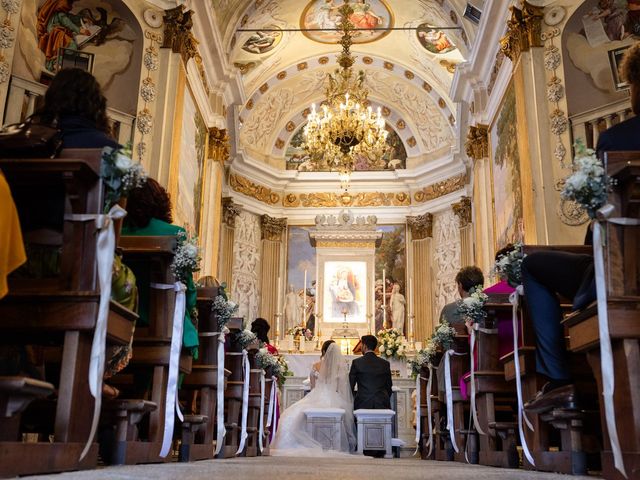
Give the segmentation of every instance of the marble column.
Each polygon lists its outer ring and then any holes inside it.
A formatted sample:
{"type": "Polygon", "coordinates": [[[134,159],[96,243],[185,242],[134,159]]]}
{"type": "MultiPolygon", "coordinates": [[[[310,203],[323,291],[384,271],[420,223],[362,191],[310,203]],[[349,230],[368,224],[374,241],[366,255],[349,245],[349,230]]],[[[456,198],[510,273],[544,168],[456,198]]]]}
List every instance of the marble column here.
{"type": "MultiPolygon", "coordinates": [[[[278,313],[277,302],[283,300],[277,298],[278,282],[280,276],[280,267],[282,255],[282,250],[284,245],[283,238],[287,225],[287,218],[275,218],[265,214],[261,216],[262,252],[262,265],[260,287],[261,294],[259,314],[271,324],[275,322],[275,315],[278,313]]],[[[274,330],[272,335],[275,335],[275,323],[274,326],[274,330]]]]}
{"type": "Polygon", "coordinates": [[[428,213],[420,216],[407,217],[410,234],[411,255],[412,263],[410,267],[411,277],[413,281],[413,298],[408,299],[413,303],[413,311],[415,316],[414,325],[414,339],[421,343],[432,334],[434,324],[432,316],[433,294],[433,288],[431,279],[432,257],[433,215],[428,213]]]}
{"type": "Polygon", "coordinates": [[[209,129],[207,155],[207,160],[205,164],[204,178],[203,209],[201,219],[200,234],[203,250],[202,275],[217,275],[218,257],[221,249],[220,244],[222,216],[222,187],[224,175],[224,165],[229,157],[229,140],[226,130],[213,127],[209,129]]]}
{"type": "Polygon", "coordinates": [[[229,292],[232,284],[232,277],[234,258],[233,245],[234,247],[235,221],[241,210],[240,206],[234,203],[231,197],[226,197],[222,199],[222,221],[220,239],[220,244],[218,270],[218,278],[221,283],[226,283],[229,292]]]}
{"type": "Polygon", "coordinates": [[[472,206],[470,197],[462,197],[460,202],[452,204],[452,208],[459,220],[460,228],[460,261],[462,267],[474,265],[474,248],[473,241],[472,218],[472,206]]]}

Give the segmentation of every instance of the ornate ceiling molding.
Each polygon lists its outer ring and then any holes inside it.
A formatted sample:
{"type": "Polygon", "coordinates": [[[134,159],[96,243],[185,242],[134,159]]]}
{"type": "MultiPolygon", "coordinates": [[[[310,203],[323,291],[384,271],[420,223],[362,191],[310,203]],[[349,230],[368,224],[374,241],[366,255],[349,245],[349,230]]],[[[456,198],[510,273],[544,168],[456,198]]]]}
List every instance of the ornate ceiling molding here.
{"type": "Polygon", "coordinates": [[[256,199],[261,202],[271,205],[275,205],[280,203],[280,194],[265,186],[256,183],[247,178],[232,172],[229,176],[229,186],[235,191],[256,199]]]}
{"type": "Polygon", "coordinates": [[[532,47],[542,47],[541,33],[543,14],[543,8],[537,7],[524,0],[521,9],[514,6],[510,7],[511,13],[511,17],[507,23],[507,33],[500,40],[501,51],[514,63],[519,57],[521,53],[527,51],[532,47]]]}
{"type": "Polygon", "coordinates": [[[468,157],[476,161],[489,157],[488,134],[488,127],[481,125],[476,126],[470,126],[465,144],[465,150],[468,157]]]}
{"type": "Polygon", "coordinates": [[[283,202],[283,206],[289,208],[295,208],[299,207],[308,208],[310,207],[315,208],[356,207],[388,207],[409,206],[411,203],[411,198],[409,192],[391,193],[373,192],[345,193],[341,194],[330,192],[319,192],[315,193],[300,193],[302,194],[290,193],[284,195],[283,202]]]}
{"type": "Polygon", "coordinates": [[[411,216],[407,217],[407,223],[410,229],[412,238],[414,240],[421,240],[427,238],[431,238],[433,235],[433,214],[428,213],[418,216],[411,216]]]}
{"type": "Polygon", "coordinates": [[[414,200],[418,203],[423,203],[443,196],[454,192],[463,189],[467,181],[467,177],[464,173],[454,177],[432,184],[414,193],[414,200]]]}
{"type": "Polygon", "coordinates": [[[452,208],[455,214],[459,218],[460,224],[460,228],[463,228],[471,224],[472,220],[472,205],[471,198],[465,196],[460,199],[461,200],[457,203],[452,204],[452,208]]]}

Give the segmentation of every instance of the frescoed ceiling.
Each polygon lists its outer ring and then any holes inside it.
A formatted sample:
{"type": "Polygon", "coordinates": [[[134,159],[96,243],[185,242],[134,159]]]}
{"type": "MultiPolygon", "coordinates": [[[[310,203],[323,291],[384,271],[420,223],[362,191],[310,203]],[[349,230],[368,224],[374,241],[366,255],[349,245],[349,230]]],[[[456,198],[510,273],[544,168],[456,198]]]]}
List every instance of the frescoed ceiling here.
{"type": "MultiPolygon", "coordinates": [[[[371,105],[382,109],[388,126],[403,142],[406,160],[391,163],[409,170],[450,155],[459,135],[456,129],[456,107],[448,95],[456,64],[464,61],[470,51],[475,34],[475,25],[463,18],[465,0],[351,0],[355,12],[351,19],[356,27],[367,28],[401,27],[407,30],[357,32],[352,49],[356,62],[354,69],[365,70],[371,105]],[[421,27],[418,32],[411,27],[421,27]]],[[[229,56],[228,60],[241,75],[246,101],[238,113],[240,150],[252,159],[261,161],[279,171],[292,166],[287,155],[292,137],[305,123],[311,103],[320,103],[324,98],[326,75],[335,69],[340,33],[328,31],[286,31],[299,28],[317,29],[336,28],[337,11],[343,0],[210,0],[213,4],[219,31],[229,56]],[[276,31],[238,32],[242,29],[267,29],[276,31]]]]}

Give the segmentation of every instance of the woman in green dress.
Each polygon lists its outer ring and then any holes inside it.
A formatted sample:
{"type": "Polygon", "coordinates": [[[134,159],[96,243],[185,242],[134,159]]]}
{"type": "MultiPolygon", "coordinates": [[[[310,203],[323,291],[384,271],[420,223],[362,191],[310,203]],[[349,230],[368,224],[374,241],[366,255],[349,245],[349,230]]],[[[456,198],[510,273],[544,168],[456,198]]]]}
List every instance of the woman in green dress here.
{"type": "MultiPolygon", "coordinates": [[[[129,194],[127,202],[127,213],[122,231],[122,236],[176,236],[180,233],[186,232],[184,228],[172,224],[171,203],[169,193],[155,180],[149,177],[145,184],[132,190],[129,194]]],[[[189,349],[193,356],[197,358],[198,337],[197,330],[197,311],[196,307],[197,295],[196,288],[192,277],[189,273],[186,283],[186,309],[183,333],[183,348],[189,349]]],[[[150,282],[150,272],[132,266],[137,278],[140,299],[139,308],[139,323],[144,325],[148,324],[148,305],[150,282]]]]}

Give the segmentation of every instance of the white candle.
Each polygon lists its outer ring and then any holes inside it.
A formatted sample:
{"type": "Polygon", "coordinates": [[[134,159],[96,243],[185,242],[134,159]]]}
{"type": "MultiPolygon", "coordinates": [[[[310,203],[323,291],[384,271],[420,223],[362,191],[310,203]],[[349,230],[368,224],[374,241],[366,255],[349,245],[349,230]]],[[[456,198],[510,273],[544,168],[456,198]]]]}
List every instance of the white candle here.
{"type": "Polygon", "coordinates": [[[408,298],[409,304],[409,315],[411,316],[413,313],[413,292],[412,277],[410,277],[409,280],[409,296],[408,294],[409,300],[408,298]]]}
{"type": "Polygon", "coordinates": [[[281,296],[281,279],[279,275],[278,277],[277,284],[277,288],[276,307],[276,313],[279,315],[281,312],[280,308],[281,304],[280,302],[281,296]]]}
{"type": "Polygon", "coordinates": [[[304,272],[304,276],[303,297],[303,325],[307,324],[306,323],[306,298],[307,278],[307,270],[305,270],[304,272]]]}
{"type": "Polygon", "coordinates": [[[383,328],[386,328],[386,273],[384,268],[382,273],[383,291],[383,328]]]}

